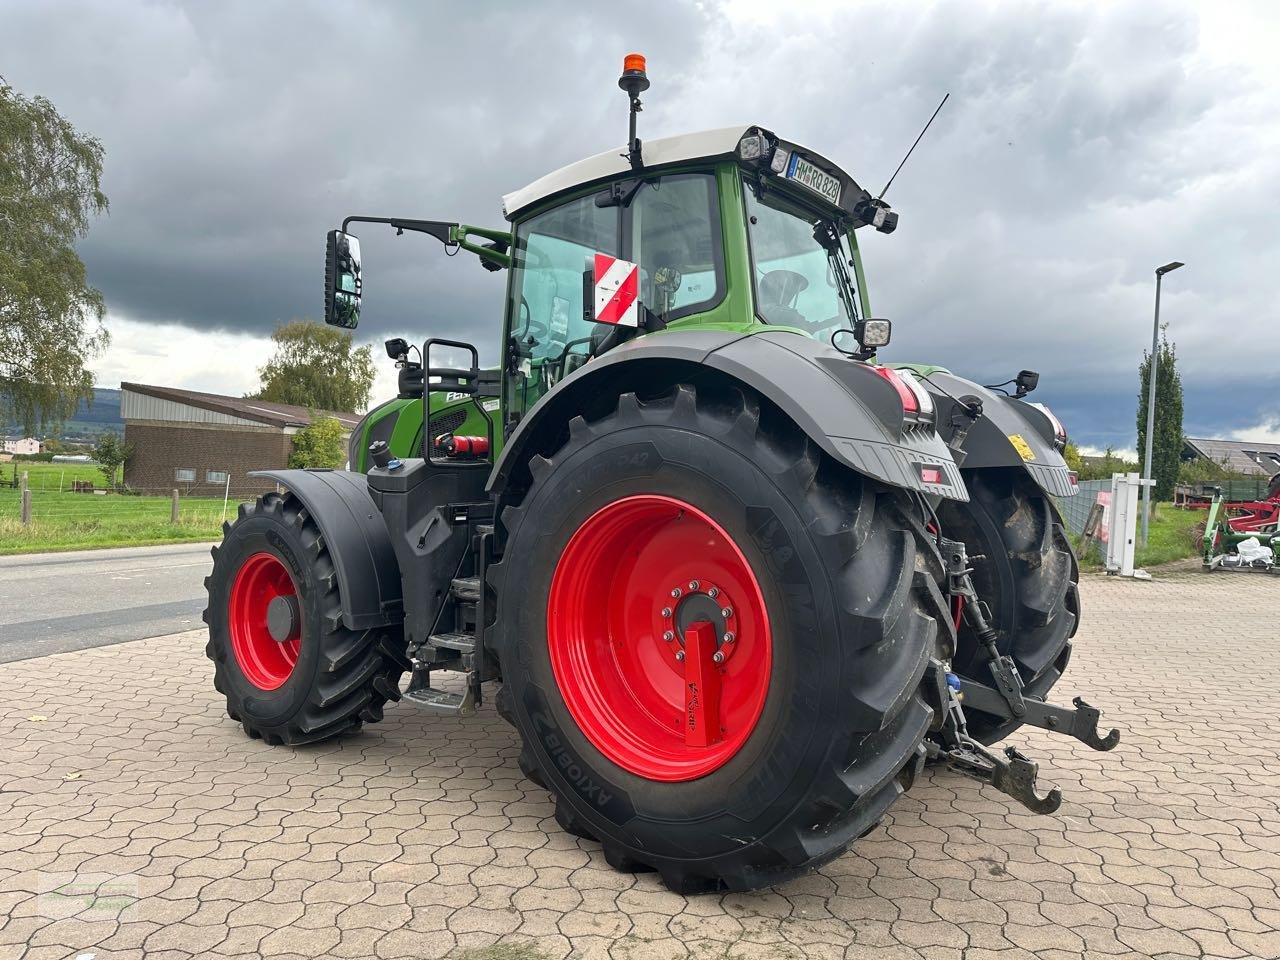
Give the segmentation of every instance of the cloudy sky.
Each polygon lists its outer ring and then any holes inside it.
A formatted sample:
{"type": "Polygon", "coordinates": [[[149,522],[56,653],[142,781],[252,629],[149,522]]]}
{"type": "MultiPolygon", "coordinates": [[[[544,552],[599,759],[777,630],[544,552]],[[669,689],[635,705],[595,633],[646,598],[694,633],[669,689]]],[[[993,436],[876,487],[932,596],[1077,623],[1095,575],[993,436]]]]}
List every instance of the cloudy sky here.
{"type": "MultiPolygon", "coordinates": [[[[500,196],[552,169],[625,140],[625,99],[615,84],[623,52],[645,52],[652,81],[640,130],[647,138],[740,121],[759,123],[830,156],[877,191],[945,91],[952,99],[888,197],[903,218],[895,235],[864,235],[873,312],[896,321],[892,359],[928,359],[987,383],[1028,367],[1041,371],[1041,393],[1084,445],[1133,448],[1137,360],[1150,337],[1154,266],[1178,258],[1188,266],[1166,279],[1163,307],[1185,379],[1188,434],[1280,439],[1280,60],[1280,4],[1261,2],[1005,3],[656,2],[612,8],[569,2],[83,3],[0,0],[0,73],[22,93],[47,95],[77,126],[103,140],[111,209],[80,246],[92,280],[106,295],[113,346],[92,364],[102,387],[127,379],[232,393],[253,389],[276,322],[321,312],[324,232],[347,214],[397,215],[501,226],[500,196]]],[[[368,286],[360,337],[447,335],[471,340],[496,357],[503,280],[466,257],[450,260],[431,239],[368,228],[361,232],[368,286]]],[[[378,392],[392,390],[389,361],[378,392]]]]}

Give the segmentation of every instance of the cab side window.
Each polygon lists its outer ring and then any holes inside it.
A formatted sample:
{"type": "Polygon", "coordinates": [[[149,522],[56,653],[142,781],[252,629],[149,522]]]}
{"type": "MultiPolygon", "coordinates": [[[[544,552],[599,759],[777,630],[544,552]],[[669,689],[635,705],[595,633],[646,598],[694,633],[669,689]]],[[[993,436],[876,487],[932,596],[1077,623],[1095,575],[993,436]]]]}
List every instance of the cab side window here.
{"type": "Polygon", "coordinates": [[[520,226],[513,255],[511,349],[508,373],[516,405],[522,410],[551,388],[571,367],[587,358],[591,334],[596,325],[584,320],[583,271],[596,252],[620,256],[620,221],[618,208],[599,207],[589,195],[533,218],[520,226]]]}
{"type": "Polygon", "coordinates": [[[670,174],[642,182],[626,204],[599,204],[595,194],[573,200],[521,223],[517,229],[513,257],[506,379],[507,412],[518,415],[589,359],[593,345],[610,327],[584,319],[584,273],[598,252],[637,263],[640,269],[640,299],[644,307],[667,322],[711,308],[723,298],[725,288],[721,232],[714,174],[670,174]]]}
{"type": "Polygon", "coordinates": [[[709,174],[667,175],[641,185],[628,211],[629,259],[640,264],[641,302],[666,322],[711,308],[722,298],[724,290],[721,236],[714,175],[709,174]]]}

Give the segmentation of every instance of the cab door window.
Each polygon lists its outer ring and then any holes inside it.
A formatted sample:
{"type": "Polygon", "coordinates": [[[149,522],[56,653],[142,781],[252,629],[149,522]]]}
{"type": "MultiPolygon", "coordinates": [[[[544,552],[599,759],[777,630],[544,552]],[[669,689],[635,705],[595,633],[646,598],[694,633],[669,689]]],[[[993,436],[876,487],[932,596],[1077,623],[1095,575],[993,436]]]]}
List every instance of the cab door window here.
{"type": "Polygon", "coordinates": [[[620,218],[618,208],[599,207],[589,195],[530,219],[518,228],[513,256],[511,327],[509,334],[507,372],[509,405],[517,412],[527,408],[589,355],[591,333],[597,325],[584,319],[584,271],[596,252],[620,256],[620,218]]]}
{"type": "Polygon", "coordinates": [[[724,291],[721,233],[716,196],[716,186],[713,174],[668,175],[641,185],[626,213],[629,259],[639,264],[641,299],[644,305],[666,322],[709,309],[722,299],[724,291]]]}
{"type": "Polygon", "coordinates": [[[725,288],[721,235],[714,174],[671,174],[642,182],[624,203],[599,203],[596,194],[588,195],[529,219],[517,227],[513,259],[506,379],[507,411],[517,416],[590,358],[592,349],[611,328],[584,318],[584,274],[598,252],[637,263],[640,269],[640,300],[645,308],[667,322],[711,308],[723,298],[725,288]]]}

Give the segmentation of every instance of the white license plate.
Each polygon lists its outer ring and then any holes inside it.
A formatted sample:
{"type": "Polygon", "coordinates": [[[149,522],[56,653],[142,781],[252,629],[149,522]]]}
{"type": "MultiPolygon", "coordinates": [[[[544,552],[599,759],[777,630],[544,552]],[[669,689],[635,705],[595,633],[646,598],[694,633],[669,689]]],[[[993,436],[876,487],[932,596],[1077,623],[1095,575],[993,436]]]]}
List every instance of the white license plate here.
{"type": "Polygon", "coordinates": [[[834,205],[838,205],[841,191],[840,179],[821,170],[793,152],[787,167],[786,177],[804,186],[828,200],[834,205]]]}

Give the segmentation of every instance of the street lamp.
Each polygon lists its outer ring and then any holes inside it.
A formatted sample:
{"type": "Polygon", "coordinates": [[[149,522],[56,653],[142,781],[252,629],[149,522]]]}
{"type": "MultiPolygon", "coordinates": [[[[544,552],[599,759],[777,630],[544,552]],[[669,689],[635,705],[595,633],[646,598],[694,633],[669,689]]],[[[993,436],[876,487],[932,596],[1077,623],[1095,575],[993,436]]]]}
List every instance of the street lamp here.
{"type": "MultiPolygon", "coordinates": [[[[1150,357],[1146,431],[1143,480],[1153,481],[1153,437],[1157,378],[1159,325],[1161,285],[1163,276],[1183,266],[1183,262],[1173,261],[1157,268],[1152,348],[1150,357]]],[[[1140,543],[1145,547],[1147,543],[1152,482],[1143,485],[1143,502],[1142,525],[1140,543]]]]}

